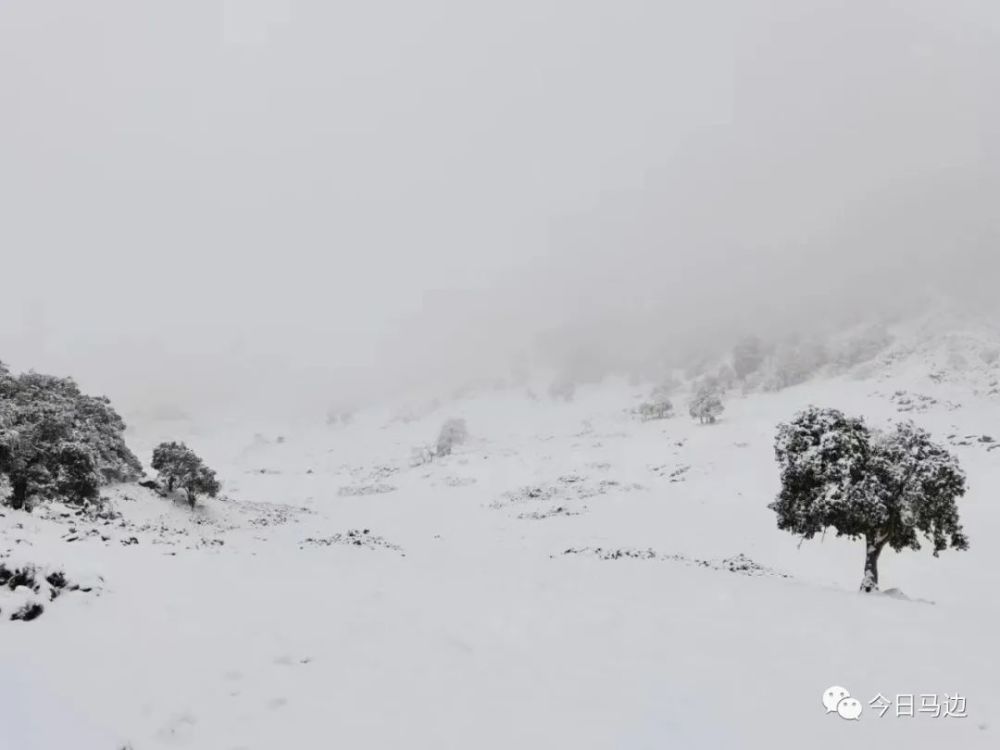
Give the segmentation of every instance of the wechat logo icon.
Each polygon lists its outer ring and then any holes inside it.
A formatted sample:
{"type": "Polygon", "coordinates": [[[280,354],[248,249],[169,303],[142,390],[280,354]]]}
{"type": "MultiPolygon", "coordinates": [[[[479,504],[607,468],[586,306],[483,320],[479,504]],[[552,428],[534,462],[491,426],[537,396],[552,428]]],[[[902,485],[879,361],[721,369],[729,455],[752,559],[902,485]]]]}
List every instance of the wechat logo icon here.
{"type": "Polygon", "coordinates": [[[844,720],[859,720],[863,709],[860,701],[851,697],[849,692],[846,688],[839,686],[831,686],[822,694],[822,702],[827,714],[836,713],[844,720]]]}

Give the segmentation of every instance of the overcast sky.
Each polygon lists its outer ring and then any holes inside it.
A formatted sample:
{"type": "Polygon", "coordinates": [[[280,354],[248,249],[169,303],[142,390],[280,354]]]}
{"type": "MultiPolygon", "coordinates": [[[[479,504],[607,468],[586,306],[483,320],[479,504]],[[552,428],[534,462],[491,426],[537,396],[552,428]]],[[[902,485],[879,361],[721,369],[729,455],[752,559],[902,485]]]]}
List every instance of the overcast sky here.
{"type": "Polygon", "coordinates": [[[935,285],[990,300],[1000,276],[1000,6],[992,0],[702,0],[496,0],[143,0],[3,0],[0,17],[0,357],[14,366],[74,374],[89,388],[129,404],[247,399],[259,390],[346,394],[440,376],[442,370],[488,371],[546,341],[612,350],[623,341],[686,339],[694,329],[717,334],[896,300],[935,285]]]}

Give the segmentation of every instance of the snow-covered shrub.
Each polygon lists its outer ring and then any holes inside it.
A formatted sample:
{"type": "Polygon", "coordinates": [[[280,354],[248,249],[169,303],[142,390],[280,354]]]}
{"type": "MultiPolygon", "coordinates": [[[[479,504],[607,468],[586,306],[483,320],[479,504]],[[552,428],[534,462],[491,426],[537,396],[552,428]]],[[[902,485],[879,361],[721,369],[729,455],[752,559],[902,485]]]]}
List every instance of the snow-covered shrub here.
{"type": "Polygon", "coordinates": [[[349,409],[331,409],[327,411],[326,420],[326,424],[329,426],[333,426],[339,424],[344,425],[348,425],[353,421],[354,415],[354,411],[349,409]]]}
{"type": "Polygon", "coordinates": [[[436,449],[436,455],[440,457],[446,456],[451,454],[454,447],[462,444],[468,439],[468,433],[465,419],[453,418],[446,421],[442,426],[437,440],[436,449]]]}
{"type": "Polygon", "coordinates": [[[0,561],[0,615],[10,620],[31,621],[44,613],[44,605],[53,601],[66,591],[91,591],[92,587],[70,582],[62,570],[30,564],[14,565],[0,561]]]}
{"type": "Polygon", "coordinates": [[[413,467],[419,467],[430,463],[434,460],[435,454],[433,448],[426,446],[416,446],[411,451],[411,456],[410,465],[413,467]]]}
{"type": "Polygon", "coordinates": [[[689,405],[689,412],[692,417],[699,420],[703,424],[711,424],[716,422],[718,417],[723,413],[724,409],[718,387],[714,380],[709,379],[704,381],[697,386],[689,405]]]}
{"type": "Polygon", "coordinates": [[[781,489],[777,499],[768,506],[778,514],[778,528],[810,539],[830,527],[840,536],[865,540],[866,550],[862,591],[878,589],[878,558],[886,545],[897,551],[920,548],[919,532],[932,542],[935,557],[945,548],[968,549],[968,543],[960,523],[956,499],[965,494],[965,477],[956,458],[944,448],[932,442],[928,433],[909,422],[898,423],[893,431],[885,432],[869,428],[861,418],[848,417],[838,410],[810,407],[787,424],[779,425],[774,451],[781,470],[781,489]]]}
{"type": "Polygon", "coordinates": [[[97,497],[99,486],[114,482],[135,480],[142,476],[141,464],[124,443],[125,424],[106,398],[88,396],[82,393],[73,380],[30,372],[14,377],[5,367],[0,372],[0,474],[5,476],[11,488],[9,502],[14,509],[24,508],[32,497],[50,498],[60,496],[72,502],[81,503],[97,497]]]}
{"type": "Polygon", "coordinates": [[[168,493],[180,488],[185,492],[189,505],[193,510],[198,495],[216,496],[221,488],[215,472],[206,466],[200,457],[183,443],[171,442],[161,444],[154,449],[151,466],[158,472],[160,479],[165,485],[168,493]]]}
{"type": "Polygon", "coordinates": [[[672,416],[673,408],[672,402],[667,397],[641,403],[636,409],[636,412],[643,421],[662,419],[672,416]]]}

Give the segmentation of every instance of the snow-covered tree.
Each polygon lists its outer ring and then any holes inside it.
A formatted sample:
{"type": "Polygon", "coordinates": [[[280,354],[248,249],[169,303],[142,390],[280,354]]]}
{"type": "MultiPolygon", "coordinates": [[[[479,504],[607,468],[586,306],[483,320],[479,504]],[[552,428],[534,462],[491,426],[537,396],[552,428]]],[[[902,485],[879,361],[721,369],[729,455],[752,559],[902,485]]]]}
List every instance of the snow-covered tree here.
{"type": "Polygon", "coordinates": [[[99,495],[101,479],[94,456],[85,444],[69,442],[60,447],[56,463],[57,469],[54,479],[54,488],[57,495],[79,502],[96,499],[99,495]]]}
{"type": "Polygon", "coordinates": [[[214,471],[208,468],[201,459],[183,443],[171,442],[161,444],[154,449],[152,460],[152,466],[159,474],[161,482],[166,486],[168,493],[178,489],[183,490],[192,509],[195,507],[197,495],[206,495],[214,498],[221,488],[214,471]]]}
{"type": "Polygon", "coordinates": [[[327,411],[326,418],[326,425],[331,426],[339,424],[344,425],[348,425],[353,421],[354,413],[352,409],[340,409],[332,408],[327,411]]]}
{"type": "Polygon", "coordinates": [[[714,424],[723,412],[724,408],[717,384],[712,380],[706,380],[697,386],[689,405],[689,412],[692,417],[697,419],[703,424],[714,424]]]}
{"type": "Polygon", "coordinates": [[[157,471],[161,482],[166,488],[167,492],[173,492],[176,488],[179,479],[190,456],[195,455],[184,443],[176,442],[164,442],[155,447],[153,451],[151,463],[152,468],[157,471]]]}
{"type": "Polygon", "coordinates": [[[636,412],[643,421],[662,419],[672,416],[673,410],[673,405],[669,398],[664,397],[660,397],[647,402],[643,402],[637,407],[636,412]]]}
{"type": "Polygon", "coordinates": [[[4,368],[0,375],[0,473],[6,477],[12,490],[9,502],[16,509],[25,508],[31,496],[46,497],[62,496],[73,502],[82,502],[96,497],[100,485],[118,481],[131,481],[142,476],[141,464],[124,443],[125,424],[106,398],[82,394],[73,379],[30,373],[13,376],[4,368]]]}
{"type": "Polygon", "coordinates": [[[810,407],[787,424],[779,425],[774,451],[781,470],[781,489],[777,499],[768,506],[778,514],[778,527],[809,539],[831,527],[837,535],[865,541],[866,550],[862,591],[878,590],[878,558],[885,547],[919,549],[921,534],[932,542],[934,555],[949,547],[965,551],[969,546],[960,524],[956,500],[966,492],[965,477],[954,455],[932,441],[927,432],[906,421],[887,432],[870,429],[861,418],[848,417],[838,410],[810,407]]]}
{"type": "Polygon", "coordinates": [[[468,433],[466,423],[464,419],[453,418],[446,421],[442,426],[437,440],[436,453],[437,457],[451,455],[454,446],[463,444],[468,439],[468,433]]]}

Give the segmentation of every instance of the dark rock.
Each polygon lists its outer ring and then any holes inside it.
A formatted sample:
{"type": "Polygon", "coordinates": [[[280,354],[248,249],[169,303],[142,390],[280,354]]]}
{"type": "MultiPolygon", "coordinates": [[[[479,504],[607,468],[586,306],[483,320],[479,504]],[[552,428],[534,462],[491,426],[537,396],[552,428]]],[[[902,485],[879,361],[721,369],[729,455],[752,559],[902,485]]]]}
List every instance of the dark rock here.
{"type": "Polygon", "coordinates": [[[44,607],[38,603],[29,603],[13,614],[12,614],[10,619],[13,621],[25,621],[25,622],[33,620],[40,616],[44,611],[44,607]]]}
{"type": "Polygon", "coordinates": [[[30,566],[26,566],[25,568],[17,569],[7,578],[6,584],[10,590],[14,590],[21,586],[26,587],[37,593],[39,588],[35,578],[35,570],[30,566]]]}
{"type": "Polygon", "coordinates": [[[61,589],[66,587],[68,583],[64,573],[60,571],[56,571],[47,575],[46,580],[53,589],[61,589]]]}

